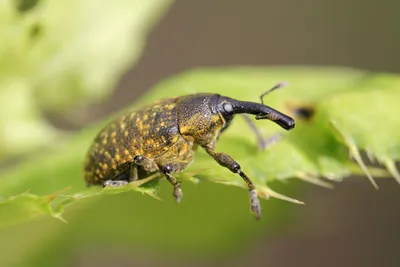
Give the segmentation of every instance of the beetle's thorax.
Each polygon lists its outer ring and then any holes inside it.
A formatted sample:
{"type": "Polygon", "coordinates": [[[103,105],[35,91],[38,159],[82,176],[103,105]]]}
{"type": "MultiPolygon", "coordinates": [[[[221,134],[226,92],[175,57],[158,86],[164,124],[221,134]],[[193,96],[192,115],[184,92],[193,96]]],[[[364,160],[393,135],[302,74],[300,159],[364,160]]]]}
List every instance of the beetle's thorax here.
{"type": "Polygon", "coordinates": [[[178,125],[180,133],[189,140],[193,140],[194,142],[203,146],[207,146],[210,144],[214,143],[221,130],[228,123],[224,117],[219,113],[217,103],[218,105],[219,95],[215,94],[196,94],[198,95],[193,95],[183,98],[178,102],[177,109],[178,125]]]}

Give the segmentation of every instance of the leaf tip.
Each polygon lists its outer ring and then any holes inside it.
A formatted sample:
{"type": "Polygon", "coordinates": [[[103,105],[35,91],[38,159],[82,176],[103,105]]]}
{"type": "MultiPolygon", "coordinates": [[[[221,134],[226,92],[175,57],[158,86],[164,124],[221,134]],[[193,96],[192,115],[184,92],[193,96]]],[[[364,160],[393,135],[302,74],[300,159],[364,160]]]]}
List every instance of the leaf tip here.
{"type": "Polygon", "coordinates": [[[338,125],[335,120],[330,120],[330,122],[332,126],[336,131],[343,139],[346,145],[348,146],[350,155],[359,165],[364,173],[377,191],[379,188],[375,180],[369,171],[367,167],[363,161],[360,154],[359,150],[356,145],[354,141],[351,137],[340,130],[338,125]]]}
{"type": "Polygon", "coordinates": [[[269,199],[269,197],[272,197],[290,202],[297,204],[305,204],[305,203],[301,201],[284,195],[276,192],[266,186],[263,186],[259,188],[259,193],[260,197],[267,199],[269,199]]]}
{"type": "Polygon", "coordinates": [[[55,199],[53,198],[55,198],[63,193],[68,190],[72,188],[73,187],[69,186],[66,188],[62,189],[57,192],[53,193],[54,194],[49,195],[49,199],[48,201],[49,203],[55,199]]]}
{"type": "Polygon", "coordinates": [[[389,172],[400,185],[400,174],[398,170],[394,161],[390,159],[386,159],[385,158],[384,163],[386,167],[389,172]]]}
{"type": "Polygon", "coordinates": [[[320,179],[320,178],[313,175],[309,173],[302,172],[298,172],[297,174],[296,172],[296,177],[301,180],[309,183],[323,187],[329,189],[334,189],[334,185],[331,184],[320,179]]]}
{"type": "Polygon", "coordinates": [[[68,221],[64,218],[62,216],[62,212],[58,212],[58,213],[52,215],[53,218],[57,219],[66,224],[68,224],[68,221]]]}
{"type": "Polygon", "coordinates": [[[375,180],[369,171],[362,159],[358,149],[357,148],[354,144],[350,144],[352,145],[349,145],[350,153],[351,155],[354,159],[359,165],[369,180],[376,190],[380,189],[379,188],[375,180]]]}

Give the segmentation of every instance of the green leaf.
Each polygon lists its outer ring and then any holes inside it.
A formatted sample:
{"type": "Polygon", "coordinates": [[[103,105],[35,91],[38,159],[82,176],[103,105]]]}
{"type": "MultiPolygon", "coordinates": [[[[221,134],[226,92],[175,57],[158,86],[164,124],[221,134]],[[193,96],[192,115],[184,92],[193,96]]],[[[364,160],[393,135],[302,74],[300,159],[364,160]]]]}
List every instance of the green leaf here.
{"type": "MultiPolygon", "coordinates": [[[[138,102],[143,105],[157,99],[199,92],[213,92],[239,99],[258,102],[258,95],[264,92],[278,81],[287,80],[291,82],[291,86],[271,94],[265,100],[267,104],[292,116],[301,108],[313,109],[313,116],[306,120],[299,118],[295,129],[286,133],[276,125],[267,121],[257,121],[256,124],[265,136],[280,132],[284,133],[283,139],[266,151],[259,151],[254,137],[242,118],[236,118],[233,124],[221,137],[217,145],[217,151],[227,152],[241,164],[242,168],[257,185],[260,195],[266,198],[271,196],[299,203],[299,201],[274,192],[267,184],[273,181],[282,181],[294,177],[330,188],[331,184],[320,178],[324,177],[332,181],[339,181],[352,173],[362,174],[362,169],[349,158],[349,150],[353,157],[358,149],[365,149],[369,154],[385,164],[394,176],[398,172],[392,163],[399,159],[400,141],[395,138],[400,123],[392,115],[400,112],[396,101],[399,91],[395,89],[400,82],[400,77],[393,75],[373,74],[347,69],[297,68],[228,68],[226,69],[206,69],[191,71],[177,76],[160,83],[151,92],[138,102]],[[370,99],[374,99],[373,107],[370,99]]],[[[103,124],[81,132],[72,140],[57,145],[37,157],[22,164],[10,171],[1,173],[0,186],[0,195],[6,200],[0,201],[0,205],[13,205],[13,201],[18,201],[18,197],[12,197],[28,190],[39,197],[47,196],[64,188],[71,187],[68,196],[58,196],[65,199],[53,207],[60,215],[63,211],[66,203],[71,204],[82,197],[88,198],[95,195],[108,194],[109,190],[94,189],[96,193],[88,193],[83,181],[81,171],[86,150],[103,124]]],[[[193,177],[243,187],[244,183],[238,176],[221,167],[201,150],[197,153],[195,162],[188,170],[176,176],[181,179],[189,179],[193,177]]],[[[370,168],[374,175],[380,177],[387,176],[387,171],[370,168]]],[[[155,184],[150,184],[146,192],[154,196],[155,184]]],[[[127,187],[112,192],[126,192],[132,190],[127,187]]]]}
{"type": "Polygon", "coordinates": [[[57,1],[43,0],[8,0],[0,2],[0,38],[8,41],[0,43],[0,117],[0,137],[5,145],[0,147],[0,159],[12,156],[17,156],[52,143],[63,137],[40,115],[45,111],[63,111],[73,106],[97,102],[110,94],[123,73],[137,62],[144,47],[148,32],[155,22],[170,4],[172,0],[156,0],[152,1],[134,0],[99,1],[95,0],[61,0],[57,1]]]}
{"type": "Polygon", "coordinates": [[[400,175],[395,166],[395,161],[400,159],[400,143],[398,137],[400,130],[400,123],[396,115],[399,111],[398,102],[400,95],[400,81],[397,75],[377,75],[368,77],[358,85],[363,90],[356,90],[340,97],[334,97],[323,106],[324,111],[329,113],[334,127],[340,134],[356,160],[361,161],[357,151],[361,149],[365,151],[372,162],[375,161],[386,166],[391,175],[400,183],[400,175]],[[351,107],[351,109],[343,109],[343,107],[351,107]]]}
{"type": "Polygon", "coordinates": [[[30,220],[35,218],[40,215],[46,215],[54,217],[57,217],[50,205],[51,196],[39,196],[27,193],[24,193],[19,195],[8,198],[0,202],[0,227],[5,227],[30,220]]]}

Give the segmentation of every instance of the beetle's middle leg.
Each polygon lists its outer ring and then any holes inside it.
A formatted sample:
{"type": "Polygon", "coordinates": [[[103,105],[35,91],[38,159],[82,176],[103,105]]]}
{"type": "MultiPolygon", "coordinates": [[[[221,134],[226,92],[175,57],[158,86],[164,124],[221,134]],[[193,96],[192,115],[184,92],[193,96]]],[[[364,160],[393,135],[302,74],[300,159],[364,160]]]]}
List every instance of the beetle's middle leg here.
{"type": "Polygon", "coordinates": [[[263,137],[260,131],[256,126],[249,116],[246,114],[242,114],[242,115],[250,129],[255,133],[257,140],[258,148],[261,150],[265,150],[267,149],[280,140],[283,134],[284,133],[279,132],[274,134],[273,135],[266,138],[263,137]]]}
{"type": "Polygon", "coordinates": [[[181,188],[181,183],[174,177],[171,174],[176,171],[174,165],[172,164],[166,164],[163,168],[163,172],[168,182],[172,184],[174,188],[173,192],[173,196],[175,197],[176,202],[180,202],[183,196],[183,194],[181,188]]]}
{"type": "Polygon", "coordinates": [[[206,152],[210,155],[222,166],[228,168],[231,172],[239,174],[246,183],[249,189],[250,193],[251,209],[254,213],[256,217],[256,219],[260,219],[261,215],[261,208],[260,204],[255,187],[253,183],[250,179],[242,170],[240,166],[232,157],[225,153],[220,153],[216,152],[212,149],[207,147],[205,147],[206,152]]]}
{"type": "Polygon", "coordinates": [[[130,181],[137,181],[139,177],[138,176],[138,168],[140,165],[143,169],[145,171],[149,173],[154,172],[158,170],[158,167],[156,163],[151,159],[142,155],[137,155],[131,164],[130,171],[130,181]]]}

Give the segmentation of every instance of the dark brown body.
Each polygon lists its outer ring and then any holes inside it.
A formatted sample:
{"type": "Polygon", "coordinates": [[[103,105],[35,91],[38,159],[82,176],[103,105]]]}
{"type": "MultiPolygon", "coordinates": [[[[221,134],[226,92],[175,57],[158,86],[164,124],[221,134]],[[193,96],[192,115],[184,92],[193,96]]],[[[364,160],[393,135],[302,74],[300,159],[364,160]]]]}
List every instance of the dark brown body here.
{"type": "MultiPolygon", "coordinates": [[[[217,114],[213,114],[207,105],[211,103],[204,102],[200,108],[202,112],[196,111],[197,115],[192,116],[194,110],[192,104],[193,96],[176,98],[163,100],[140,110],[129,113],[115,120],[105,127],[97,136],[87,156],[85,167],[85,179],[88,184],[102,184],[107,180],[129,179],[129,170],[135,156],[142,155],[154,160],[159,169],[164,165],[172,163],[175,167],[175,172],[183,171],[193,160],[194,149],[197,143],[213,146],[218,135],[224,124],[223,119],[217,114]],[[194,137],[200,137],[196,143],[194,137]],[[207,108],[208,112],[203,112],[207,108]]],[[[201,97],[205,95],[197,95],[201,97]]]]}
{"type": "Polygon", "coordinates": [[[182,197],[181,183],[171,174],[183,171],[193,160],[195,147],[200,146],[222,166],[241,176],[248,186],[250,193],[252,211],[256,214],[256,218],[260,218],[260,206],[255,188],[251,180],[241,169],[240,165],[228,154],[214,151],[217,138],[228,125],[237,113],[247,113],[256,115],[256,119],[267,119],[271,120],[288,130],[294,127],[293,119],[263,104],[241,101],[214,94],[195,94],[174,98],[166,99],[120,117],[110,123],[99,133],[88,153],[85,164],[85,179],[88,185],[97,184],[107,186],[115,186],[146,177],[149,173],[161,172],[174,187],[173,194],[178,203],[182,197]]]}

